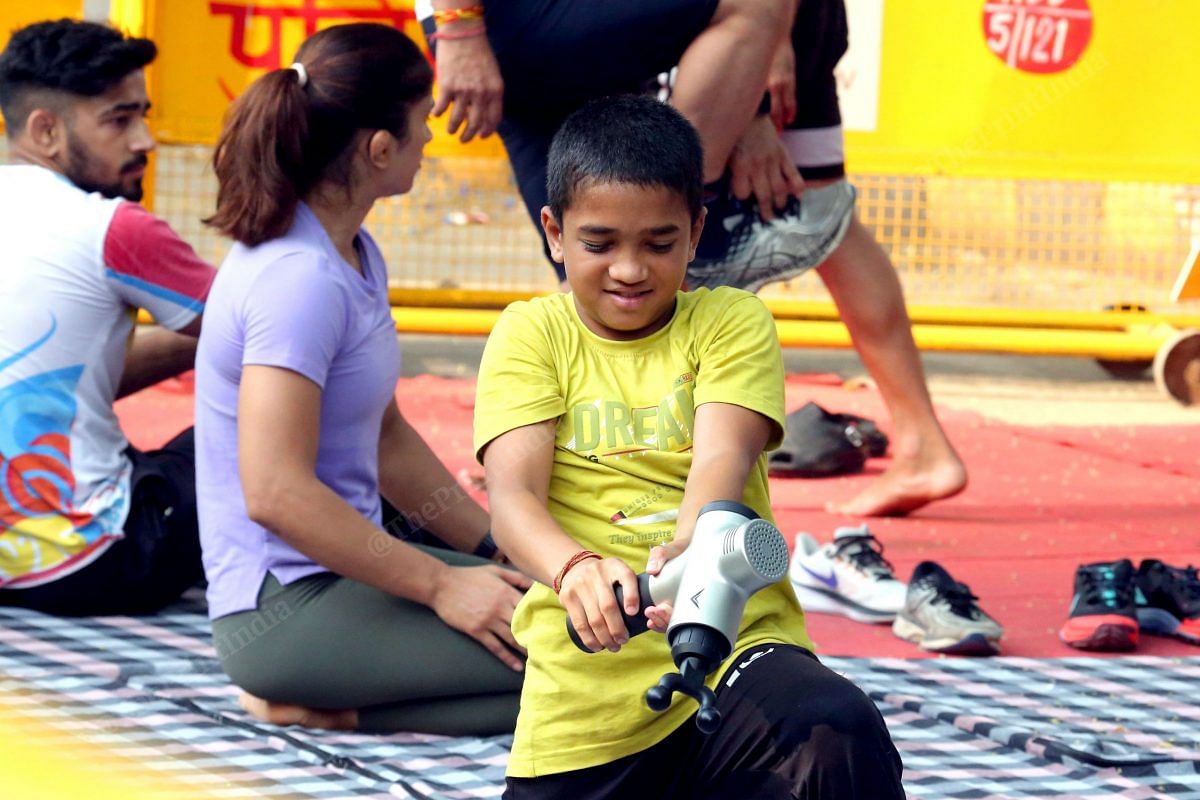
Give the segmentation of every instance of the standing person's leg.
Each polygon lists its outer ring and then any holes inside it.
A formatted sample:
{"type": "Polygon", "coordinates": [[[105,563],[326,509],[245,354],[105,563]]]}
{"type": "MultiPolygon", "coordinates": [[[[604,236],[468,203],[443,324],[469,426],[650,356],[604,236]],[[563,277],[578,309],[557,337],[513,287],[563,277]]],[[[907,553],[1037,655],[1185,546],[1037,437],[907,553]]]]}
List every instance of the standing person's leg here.
{"type": "MultiPolygon", "coordinates": [[[[840,246],[816,269],[835,303],[863,363],[878,386],[893,423],[892,466],[861,493],[844,504],[829,507],[831,511],[858,516],[902,514],[961,491],[966,486],[966,471],[937,420],[928,391],[923,366],[913,338],[899,277],[887,255],[860,221],[853,219],[840,246]]],[[[842,131],[833,69],[846,50],[848,35],[843,0],[806,0],[800,4],[792,36],[796,67],[797,117],[780,136],[810,189],[845,179],[842,131]]]]}
{"type": "MultiPolygon", "coordinates": [[[[483,735],[511,732],[515,724],[523,675],[508,668],[474,639],[447,626],[430,608],[326,572],[282,586],[269,574],[259,597],[259,608],[213,620],[214,642],[223,667],[234,683],[250,695],[243,704],[258,717],[280,724],[302,723],[315,727],[348,727],[376,731],[404,730],[452,735],[483,735]]],[[[424,551],[456,567],[491,563],[477,557],[424,546],[424,551]]]]}
{"type": "Polygon", "coordinates": [[[891,445],[892,463],[887,471],[846,503],[827,506],[830,511],[855,516],[900,515],[961,492],[967,483],[967,472],[936,417],[925,379],[923,367],[912,333],[899,278],[888,257],[869,231],[855,218],[841,245],[817,271],[837,306],[859,355],[878,388],[893,422],[891,445]]]}
{"type": "Polygon", "coordinates": [[[681,57],[671,102],[696,127],[704,147],[704,180],[711,183],[721,178],[734,147],[751,121],[761,101],[770,61],[785,31],[791,26],[795,5],[791,0],[782,3],[753,0],[721,0],[709,26],[690,44],[681,57]]]}
{"type": "Polygon", "coordinates": [[[517,109],[508,107],[498,129],[506,150],[522,200],[543,244],[543,252],[555,271],[560,287],[565,285],[565,267],[552,258],[540,224],[540,214],[547,201],[546,186],[548,151],[554,134],[561,123],[569,115],[570,109],[561,111],[546,109],[517,109]]]}

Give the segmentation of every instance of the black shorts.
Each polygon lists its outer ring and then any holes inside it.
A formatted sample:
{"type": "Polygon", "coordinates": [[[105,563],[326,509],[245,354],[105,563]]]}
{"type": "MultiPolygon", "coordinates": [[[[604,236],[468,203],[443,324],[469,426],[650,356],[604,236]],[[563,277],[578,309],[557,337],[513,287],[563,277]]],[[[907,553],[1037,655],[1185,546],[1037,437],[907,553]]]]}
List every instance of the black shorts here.
{"type": "MultiPolygon", "coordinates": [[[[534,114],[561,119],[587,101],[608,95],[635,91],[658,73],[673,67],[691,42],[708,26],[719,0],[510,0],[486,5],[487,36],[505,79],[505,113],[534,114]]],[[[432,30],[432,19],[422,21],[427,36],[432,30]]]]}
{"type": "Polygon", "coordinates": [[[834,69],[848,48],[848,29],[844,0],[801,0],[792,32],[792,44],[796,62],[796,117],[787,127],[782,138],[801,174],[807,180],[843,177],[845,173],[841,120],[834,69]]]}
{"type": "Polygon", "coordinates": [[[754,800],[794,798],[902,800],[901,761],[877,707],[860,689],[824,666],[807,649],[777,644],[753,647],[727,670],[715,692],[723,720],[715,733],[705,736],[691,719],[659,743],[640,752],[603,765],[534,778],[508,778],[504,795],[505,800],[589,800],[593,798],[643,797],[665,800],[700,798],[754,800]]]}
{"type": "Polygon", "coordinates": [[[196,506],[194,456],[194,429],[188,428],[157,451],[142,452],[130,447],[125,451],[133,464],[130,509],[123,529],[124,535],[88,566],[49,583],[24,589],[0,590],[0,605],[20,606],[59,615],[145,614],[157,611],[203,580],[196,506]]]}

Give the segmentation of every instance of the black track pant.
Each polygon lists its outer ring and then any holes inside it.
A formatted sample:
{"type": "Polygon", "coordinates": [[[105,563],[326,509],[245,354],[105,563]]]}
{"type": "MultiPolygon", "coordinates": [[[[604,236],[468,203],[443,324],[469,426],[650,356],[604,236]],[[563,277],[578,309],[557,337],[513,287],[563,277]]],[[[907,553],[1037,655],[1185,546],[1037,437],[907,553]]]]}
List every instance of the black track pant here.
{"type": "Polygon", "coordinates": [[[643,797],[658,800],[769,800],[796,798],[830,800],[901,800],[905,797],[901,784],[902,764],[878,709],[859,688],[822,665],[813,654],[799,647],[777,644],[754,647],[728,669],[717,689],[717,703],[724,719],[716,732],[706,737],[690,720],[661,742],[638,753],[604,765],[534,778],[509,778],[504,796],[508,800],[533,800],[643,797]]]}

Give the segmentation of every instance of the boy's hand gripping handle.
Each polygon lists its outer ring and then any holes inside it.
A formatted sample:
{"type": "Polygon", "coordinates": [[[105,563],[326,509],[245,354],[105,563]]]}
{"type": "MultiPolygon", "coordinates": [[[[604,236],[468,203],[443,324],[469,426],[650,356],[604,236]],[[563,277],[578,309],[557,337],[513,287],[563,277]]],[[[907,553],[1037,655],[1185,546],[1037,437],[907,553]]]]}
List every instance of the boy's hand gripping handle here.
{"type": "MultiPolygon", "coordinates": [[[[667,709],[675,691],[690,695],[701,705],[695,722],[705,734],[719,726],[720,718],[713,693],[705,684],[705,678],[717,668],[734,648],[746,602],[752,594],[784,577],[788,562],[787,544],[777,529],[745,505],[731,501],[715,501],[701,508],[692,540],[684,553],[668,562],[658,576],[638,575],[639,609],[635,615],[625,614],[621,586],[615,586],[616,599],[631,637],[648,629],[645,608],[669,600],[675,604],[666,638],[679,673],[669,673],[646,693],[647,703],[653,710],[667,709]]],[[[567,626],[572,641],[586,651],[568,617],[567,626]]]]}
{"type": "MultiPolygon", "coordinates": [[[[614,593],[630,638],[649,630],[649,621],[644,613],[647,608],[665,600],[673,599],[686,562],[686,553],[668,562],[658,574],[653,576],[643,572],[637,576],[639,600],[639,609],[631,616],[624,611],[624,593],[620,584],[614,584],[614,593]]],[[[583,652],[596,652],[586,648],[568,615],[566,619],[567,632],[572,642],[583,652]]]]}

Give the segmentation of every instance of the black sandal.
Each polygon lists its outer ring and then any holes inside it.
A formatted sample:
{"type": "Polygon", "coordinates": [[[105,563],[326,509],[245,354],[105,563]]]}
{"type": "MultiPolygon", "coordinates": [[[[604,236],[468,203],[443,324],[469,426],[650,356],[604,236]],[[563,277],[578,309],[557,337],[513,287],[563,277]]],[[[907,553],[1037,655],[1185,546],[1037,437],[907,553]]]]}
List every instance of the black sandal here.
{"type": "Polygon", "coordinates": [[[768,459],[769,474],[780,477],[820,478],[863,471],[867,457],[884,454],[888,445],[888,439],[871,420],[853,415],[831,413],[812,401],[785,417],[785,436],[780,448],[770,453],[768,459]]]}

